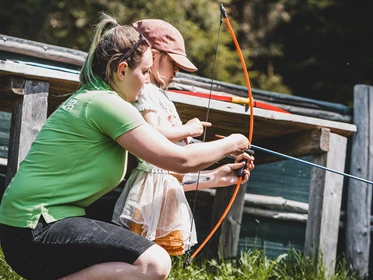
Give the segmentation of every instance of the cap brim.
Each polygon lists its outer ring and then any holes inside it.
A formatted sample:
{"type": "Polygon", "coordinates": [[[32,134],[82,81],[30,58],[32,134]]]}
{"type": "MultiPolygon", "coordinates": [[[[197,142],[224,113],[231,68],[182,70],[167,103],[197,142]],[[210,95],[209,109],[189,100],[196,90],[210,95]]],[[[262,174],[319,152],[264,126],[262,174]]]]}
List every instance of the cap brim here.
{"type": "Polygon", "coordinates": [[[185,56],[180,54],[168,53],[168,54],[177,64],[180,68],[186,71],[190,72],[194,72],[198,70],[196,66],[185,56]]]}

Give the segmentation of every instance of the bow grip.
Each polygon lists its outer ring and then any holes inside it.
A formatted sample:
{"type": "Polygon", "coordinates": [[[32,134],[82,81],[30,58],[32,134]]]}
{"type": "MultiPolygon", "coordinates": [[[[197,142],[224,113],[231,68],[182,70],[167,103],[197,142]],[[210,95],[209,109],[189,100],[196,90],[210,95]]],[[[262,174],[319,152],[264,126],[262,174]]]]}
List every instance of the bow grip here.
{"type": "MultiPolygon", "coordinates": [[[[246,166],[247,162],[247,160],[246,159],[242,160],[245,162],[245,165],[241,168],[237,170],[237,175],[238,177],[242,177],[243,180],[245,175],[244,173],[244,170],[246,166]]],[[[254,155],[254,151],[252,150],[246,150],[245,152],[250,155],[252,156],[254,155]]]]}
{"type": "Polygon", "coordinates": [[[237,175],[238,177],[242,177],[243,180],[244,178],[244,174],[245,176],[244,171],[245,167],[247,163],[247,160],[246,159],[242,160],[245,162],[245,165],[239,169],[237,171],[237,175]]]}

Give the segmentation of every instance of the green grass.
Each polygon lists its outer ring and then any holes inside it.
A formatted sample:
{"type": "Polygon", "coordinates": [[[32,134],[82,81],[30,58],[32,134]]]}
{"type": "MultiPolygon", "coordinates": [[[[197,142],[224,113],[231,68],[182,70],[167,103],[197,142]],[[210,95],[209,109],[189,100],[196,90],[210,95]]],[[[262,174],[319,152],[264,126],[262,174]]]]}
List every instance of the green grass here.
{"type": "MultiPolygon", "coordinates": [[[[356,280],[359,278],[349,271],[345,260],[341,259],[337,264],[335,274],[332,278],[327,278],[325,270],[320,264],[317,265],[313,263],[300,252],[293,250],[289,250],[289,253],[278,256],[277,259],[273,260],[266,257],[265,251],[254,249],[249,251],[243,252],[237,259],[224,260],[220,258],[210,260],[204,259],[201,255],[186,268],[184,268],[184,263],[187,257],[172,257],[173,266],[170,274],[168,280],[238,280],[245,280],[249,279],[262,280],[275,280],[279,279],[284,280],[356,280]]],[[[0,280],[22,280],[23,278],[16,274],[6,263],[0,249],[0,280]]]]}
{"type": "Polygon", "coordinates": [[[0,279],[3,280],[19,280],[24,279],[14,272],[7,264],[4,258],[1,248],[0,249],[0,279]]]}
{"type": "Polygon", "coordinates": [[[270,259],[265,256],[265,251],[254,249],[253,250],[242,252],[239,258],[228,260],[219,259],[193,261],[189,267],[184,268],[184,263],[187,257],[173,258],[173,268],[169,276],[168,280],[177,280],[181,279],[190,280],[245,280],[249,279],[262,280],[274,280],[278,279],[285,280],[356,280],[359,278],[349,271],[346,261],[342,259],[338,262],[334,276],[328,278],[325,270],[320,263],[317,265],[313,263],[300,252],[293,250],[289,250],[289,253],[278,256],[275,260],[270,259]]]}

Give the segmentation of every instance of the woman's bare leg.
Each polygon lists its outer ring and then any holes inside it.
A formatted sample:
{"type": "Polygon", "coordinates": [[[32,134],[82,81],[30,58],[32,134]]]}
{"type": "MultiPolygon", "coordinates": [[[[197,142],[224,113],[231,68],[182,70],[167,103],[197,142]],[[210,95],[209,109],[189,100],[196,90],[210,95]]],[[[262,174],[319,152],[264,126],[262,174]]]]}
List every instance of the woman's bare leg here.
{"type": "Polygon", "coordinates": [[[121,262],[111,262],[94,265],[83,270],[62,278],[59,280],[103,280],[107,279],[114,280],[130,279],[143,280],[159,280],[166,279],[171,269],[171,260],[167,252],[161,247],[157,245],[153,245],[148,249],[132,264],[121,262]]]}

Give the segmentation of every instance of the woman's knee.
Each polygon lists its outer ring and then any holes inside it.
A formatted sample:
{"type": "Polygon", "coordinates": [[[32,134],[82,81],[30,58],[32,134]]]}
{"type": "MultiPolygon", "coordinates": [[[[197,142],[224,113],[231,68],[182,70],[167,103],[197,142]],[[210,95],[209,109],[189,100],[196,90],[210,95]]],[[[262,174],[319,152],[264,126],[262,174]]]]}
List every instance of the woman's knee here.
{"type": "Polygon", "coordinates": [[[171,259],[168,253],[161,247],[157,245],[153,245],[142,254],[140,256],[135,262],[134,265],[140,266],[143,270],[150,278],[146,279],[166,279],[170,272],[171,268],[171,259]]]}

